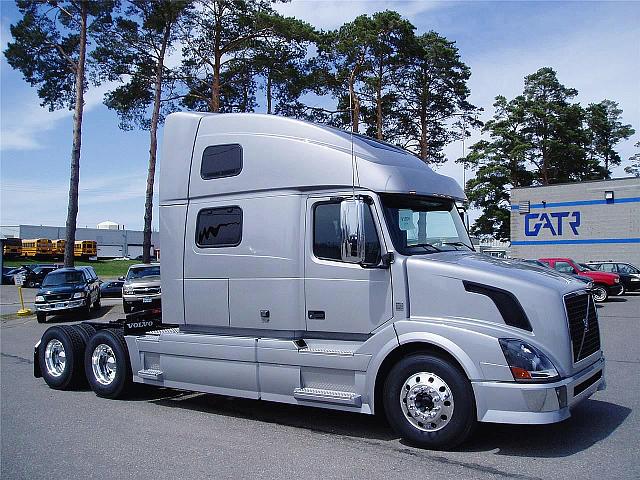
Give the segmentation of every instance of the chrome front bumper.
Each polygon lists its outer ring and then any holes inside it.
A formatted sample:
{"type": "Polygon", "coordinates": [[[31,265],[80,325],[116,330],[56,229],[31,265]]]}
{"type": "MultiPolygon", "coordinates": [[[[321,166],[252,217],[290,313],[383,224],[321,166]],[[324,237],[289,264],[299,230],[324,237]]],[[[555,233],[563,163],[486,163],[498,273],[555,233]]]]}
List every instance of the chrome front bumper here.
{"type": "Polygon", "coordinates": [[[83,298],[82,299],[72,300],[66,300],[58,302],[46,303],[35,304],[36,310],[38,311],[47,312],[54,311],[65,310],[83,307],[87,299],[83,298]]]}
{"type": "Polygon", "coordinates": [[[478,420],[482,422],[521,424],[545,424],[558,422],[570,417],[570,408],[591,396],[595,392],[607,388],[604,373],[606,361],[602,358],[596,362],[575,375],[553,383],[541,384],[527,384],[511,382],[472,382],[476,401],[478,420]]]}

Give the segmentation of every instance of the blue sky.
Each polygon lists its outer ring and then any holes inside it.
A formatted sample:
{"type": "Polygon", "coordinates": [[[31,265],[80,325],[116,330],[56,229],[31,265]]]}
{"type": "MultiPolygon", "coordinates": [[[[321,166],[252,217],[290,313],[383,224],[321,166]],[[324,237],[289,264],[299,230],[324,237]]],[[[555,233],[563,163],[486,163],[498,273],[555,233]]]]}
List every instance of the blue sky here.
{"type": "MultiPolygon", "coordinates": [[[[579,90],[578,100],[584,105],[608,98],[619,102],[624,111],[624,122],[632,124],[638,133],[618,147],[624,161],[635,152],[633,144],[640,140],[640,2],[440,2],[295,0],[277,7],[284,14],[298,17],[324,29],[336,28],[360,14],[389,9],[397,10],[414,24],[419,32],[434,30],[456,42],[463,60],[471,67],[471,102],[485,108],[484,121],[491,116],[493,99],[499,93],[511,98],[522,91],[524,76],[543,66],[553,66],[563,84],[579,90]]],[[[0,65],[0,225],[24,224],[64,225],[66,217],[72,122],[71,111],[50,112],[40,107],[35,90],[10,68],[3,56],[0,65]]],[[[100,103],[108,85],[89,90],[86,98],[81,163],[79,226],[92,226],[104,220],[111,220],[135,229],[142,228],[148,154],[148,131],[119,131],[117,116],[100,103]]],[[[10,37],[9,25],[19,19],[14,2],[0,1],[0,45],[3,51],[10,37]]],[[[462,182],[462,167],[450,161],[438,170],[462,182]]],[[[446,155],[452,160],[460,156],[462,147],[459,141],[446,148],[446,155]]],[[[623,167],[614,170],[614,176],[624,176],[623,167]]],[[[157,229],[157,208],[153,224],[157,229]]]]}

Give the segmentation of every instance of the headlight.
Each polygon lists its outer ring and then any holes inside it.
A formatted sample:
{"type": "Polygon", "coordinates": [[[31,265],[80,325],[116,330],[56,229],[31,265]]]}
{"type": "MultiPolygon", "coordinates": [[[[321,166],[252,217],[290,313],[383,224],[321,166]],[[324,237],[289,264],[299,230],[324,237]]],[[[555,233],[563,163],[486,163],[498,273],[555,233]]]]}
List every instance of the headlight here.
{"type": "Polygon", "coordinates": [[[35,297],[35,301],[38,302],[43,302],[45,301],[44,296],[38,295],[35,297]]]}
{"type": "Polygon", "coordinates": [[[614,279],[614,283],[619,283],[620,281],[619,277],[618,277],[614,279]]]}
{"type": "Polygon", "coordinates": [[[534,347],[521,340],[509,338],[499,339],[499,342],[512,373],[515,380],[521,382],[549,381],[558,377],[558,373],[556,369],[549,359],[541,352],[534,347]]]}
{"type": "Polygon", "coordinates": [[[124,287],[123,290],[123,294],[133,294],[133,288],[129,287],[124,287]]]}
{"type": "Polygon", "coordinates": [[[82,291],[84,292],[78,292],[74,293],[72,298],[75,299],[80,298],[84,298],[86,296],[86,292],[82,291]]]}

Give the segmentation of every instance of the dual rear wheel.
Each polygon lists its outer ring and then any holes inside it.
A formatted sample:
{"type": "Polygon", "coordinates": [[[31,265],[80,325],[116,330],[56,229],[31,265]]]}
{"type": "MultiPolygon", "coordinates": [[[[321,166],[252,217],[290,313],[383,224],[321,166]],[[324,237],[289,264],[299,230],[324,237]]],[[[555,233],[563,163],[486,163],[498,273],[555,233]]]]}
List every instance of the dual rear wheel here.
{"type": "Polygon", "coordinates": [[[90,388],[99,396],[107,398],[121,397],[132,383],[131,367],[123,332],[117,329],[106,329],[97,331],[89,324],[70,325],[54,326],[46,331],[42,338],[38,353],[40,370],[45,381],[51,388],[63,390],[73,389],[88,383],[90,388]]]}

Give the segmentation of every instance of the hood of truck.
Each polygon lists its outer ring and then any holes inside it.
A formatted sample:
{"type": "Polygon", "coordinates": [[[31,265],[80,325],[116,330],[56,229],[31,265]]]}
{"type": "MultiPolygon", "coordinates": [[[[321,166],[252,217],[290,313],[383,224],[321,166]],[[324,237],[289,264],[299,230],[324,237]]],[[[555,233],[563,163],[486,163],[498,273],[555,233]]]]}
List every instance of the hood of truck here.
{"type": "Polygon", "coordinates": [[[42,287],[38,290],[37,295],[65,294],[70,294],[86,290],[86,284],[66,284],[64,285],[46,287],[42,287]]]}
{"type": "Polygon", "coordinates": [[[132,279],[125,282],[124,286],[145,287],[151,287],[160,286],[161,282],[161,276],[151,275],[143,277],[132,279]]]}
{"type": "MultiPolygon", "coordinates": [[[[563,296],[572,292],[585,290],[586,285],[581,281],[558,273],[554,270],[517,261],[499,259],[471,252],[458,251],[407,257],[406,263],[410,303],[410,318],[435,319],[446,322],[448,318],[458,324],[468,324],[469,328],[482,329],[492,336],[508,338],[518,338],[528,341],[545,352],[564,373],[572,373],[574,369],[571,355],[570,340],[563,296]],[[517,326],[515,308],[500,309],[495,300],[481,292],[483,288],[498,289],[517,301],[531,326],[531,330],[517,326]]],[[[510,306],[518,306],[511,301],[510,306]]]]}

